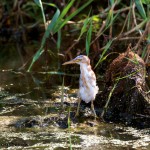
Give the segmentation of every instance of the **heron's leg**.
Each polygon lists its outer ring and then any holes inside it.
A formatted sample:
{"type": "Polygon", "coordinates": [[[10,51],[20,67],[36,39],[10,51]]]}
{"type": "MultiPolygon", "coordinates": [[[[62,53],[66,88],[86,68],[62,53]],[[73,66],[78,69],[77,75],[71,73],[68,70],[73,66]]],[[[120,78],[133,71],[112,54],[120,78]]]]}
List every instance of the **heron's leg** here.
{"type": "Polygon", "coordinates": [[[79,111],[81,100],[81,98],[78,98],[78,106],[76,112],[75,117],[79,116],[79,111]]]}
{"type": "Polygon", "coordinates": [[[93,99],[91,102],[91,108],[94,114],[95,120],[97,117],[94,107],[93,101],[93,99]]]}

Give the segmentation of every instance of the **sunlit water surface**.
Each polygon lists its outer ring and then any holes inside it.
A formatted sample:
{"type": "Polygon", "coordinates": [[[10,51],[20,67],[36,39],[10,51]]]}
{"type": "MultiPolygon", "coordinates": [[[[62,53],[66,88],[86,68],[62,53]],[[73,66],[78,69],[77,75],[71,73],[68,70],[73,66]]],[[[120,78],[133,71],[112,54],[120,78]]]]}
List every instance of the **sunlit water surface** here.
{"type": "MultiPolygon", "coordinates": [[[[150,150],[150,129],[144,129],[140,130],[130,127],[126,127],[122,125],[110,123],[105,123],[98,119],[95,122],[93,118],[86,116],[80,117],[75,120],[73,116],[76,108],[77,98],[77,88],[76,90],[77,84],[71,87],[63,86],[63,76],[57,75],[45,75],[38,73],[26,73],[10,71],[1,71],[0,74],[0,143],[0,149],[42,149],[40,150],[50,149],[61,150],[68,149],[103,150],[111,149],[112,150],[120,150],[143,149],[150,150]]],[[[74,81],[77,80],[77,77],[72,77],[74,81]]],[[[85,106],[85,110],[91,109],[85,106]]],[[[81,111],[81,116],[84,114],[81,111]]],[[[68,84],[65,82],[66,86],[68,84]]]]}

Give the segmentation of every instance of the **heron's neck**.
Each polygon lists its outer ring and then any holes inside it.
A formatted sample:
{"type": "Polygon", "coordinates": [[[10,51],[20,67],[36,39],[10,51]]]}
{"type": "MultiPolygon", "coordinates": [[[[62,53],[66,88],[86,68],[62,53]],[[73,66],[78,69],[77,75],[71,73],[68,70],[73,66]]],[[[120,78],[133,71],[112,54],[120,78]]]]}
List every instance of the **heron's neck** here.
{"type": "Polygon", "coordinates": [[[91,70],[91,66],[87,64],[83,63],[85,64],[80,64],[80,70],[82,75],[85,74],[83,75],[89,74],[89,73],[91,70]]]}

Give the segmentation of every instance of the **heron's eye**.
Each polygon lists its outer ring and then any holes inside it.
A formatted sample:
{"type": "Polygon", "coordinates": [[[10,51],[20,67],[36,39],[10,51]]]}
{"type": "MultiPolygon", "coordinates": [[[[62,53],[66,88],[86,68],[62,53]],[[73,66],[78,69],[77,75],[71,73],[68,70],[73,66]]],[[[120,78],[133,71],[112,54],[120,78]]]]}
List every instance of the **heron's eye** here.
{"type": "Polygon", "coordinates": [[[76,62],[79,62],[83,59],[76,59],[76,62]]]}

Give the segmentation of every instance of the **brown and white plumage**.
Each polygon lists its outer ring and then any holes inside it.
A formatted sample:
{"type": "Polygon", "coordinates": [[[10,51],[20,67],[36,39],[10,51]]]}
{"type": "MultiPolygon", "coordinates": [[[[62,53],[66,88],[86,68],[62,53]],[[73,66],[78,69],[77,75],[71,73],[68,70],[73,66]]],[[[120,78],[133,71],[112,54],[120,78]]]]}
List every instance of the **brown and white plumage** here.
{"type": "Polygon", "coordinates": [[[87,56],[83,55],[80,55],[78,56],[74,59],[70,61],[64,63],[63,65],[72,64],[74,64],[75,63],[80,65],[80,69],[81,75],[80,73],[79,90],[79,94],[78,92],[79,99],[78,106],[76,114],[76,117],[79,113],[79,108],[81,100],[81,99],[87,103],[91,102],[91,107],[94,113],[94,114],[96,118],[96,114],[94,108],[93,101],[95,100],[96,94],[97,94],[99,89],[97,85],[96,84],[96,78],[95,74],[91,68],[90,61],[90,60],[87,56]]]}

